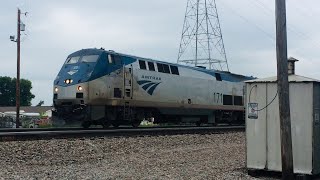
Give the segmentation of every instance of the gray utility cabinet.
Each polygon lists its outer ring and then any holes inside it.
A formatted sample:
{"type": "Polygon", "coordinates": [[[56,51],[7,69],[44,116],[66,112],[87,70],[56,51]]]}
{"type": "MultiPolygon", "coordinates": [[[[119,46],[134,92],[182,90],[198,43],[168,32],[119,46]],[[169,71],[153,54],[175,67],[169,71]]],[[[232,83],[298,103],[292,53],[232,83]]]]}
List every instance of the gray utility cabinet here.
{"type": "MultiPolygon", "coordinates": [[[[277,93],[277,77],[270,77],[272,78],[258,79],[246,82],[246,136],[247,158],[247,169],[252,170],[281,171],[281,150],[280,131],[279,108],[277,93]]],[[[293,153],[294,173],[301,174],[315,175],[320,173],[320,125],[319,121],[320,105],[320,81],[293,74],[289,76],[289,85],[291,116],[291,124],[293,153]]]]}

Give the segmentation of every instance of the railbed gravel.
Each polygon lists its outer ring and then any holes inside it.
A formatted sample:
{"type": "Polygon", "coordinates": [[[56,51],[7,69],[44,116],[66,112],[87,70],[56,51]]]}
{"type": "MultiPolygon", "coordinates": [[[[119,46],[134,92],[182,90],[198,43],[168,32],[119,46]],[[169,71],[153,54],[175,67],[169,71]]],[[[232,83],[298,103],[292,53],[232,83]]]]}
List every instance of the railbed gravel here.
{"type": "Polygon", "coordinates": [[[245,165],[245,134],[242,132],[231,132],[222,134],[188,135],[153,136],[135,137],[102,137],[75,139],[59,139],[27,141],[0,142],[0,179],[182,179],[256,179],[246,174],[245,165]]]}

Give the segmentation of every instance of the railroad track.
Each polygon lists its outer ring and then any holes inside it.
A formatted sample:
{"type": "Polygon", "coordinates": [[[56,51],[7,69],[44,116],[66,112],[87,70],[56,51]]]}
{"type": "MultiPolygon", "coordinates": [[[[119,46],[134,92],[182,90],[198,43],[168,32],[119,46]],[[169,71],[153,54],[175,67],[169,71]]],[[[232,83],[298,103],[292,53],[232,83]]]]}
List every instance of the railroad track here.
{"type": "Polygon", "coordinates": [[[109,136],[107,137],[128,136],[146,136],[167,135],[190,134],[200,134],[221,133],[239,131],[245,131],[245,126],[235,126],[201,127],[196,127],[188,126],[186,127],[152,127],[130,128],[106,129],[91,129],[69,128],[61,128],[39,129],[0,129],[0,141],[7,141],[30,140],[50,139],[55,138],[74,138],[97,137],[102,137],[109,136]]]}

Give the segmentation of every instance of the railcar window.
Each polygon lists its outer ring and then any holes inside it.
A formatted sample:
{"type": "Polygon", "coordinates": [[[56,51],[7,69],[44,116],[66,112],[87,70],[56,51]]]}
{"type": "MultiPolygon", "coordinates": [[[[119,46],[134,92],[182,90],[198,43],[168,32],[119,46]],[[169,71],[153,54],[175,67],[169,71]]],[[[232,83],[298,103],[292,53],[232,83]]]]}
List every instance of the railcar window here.
{"type": "Polygon", "coordinates": [[[234,96],[234,105],[242,106],[243,104],[243,97],[241,96],[234,96]]]}
{"type": "Polygon", "coordinates": [[[233,100],[231,95],[223,95],[223,105],[233,105],[233,100]]]}
{"type": "Polygon", "coordinates": [[[164,64],[163,65],[164,73],[166,73],[170,74],[170,70],[168,65],[164,64]]]}
{"type": "Polygon", "coordinates": [[[80,58],[80,56],[76,56],[74,57],[70,57],[66,60],[66,64],[74,64],[78,62],[80,58]]]}
{"type": "Polygon", "coordinates": [[[164,72],[163,64],[159,63],[157,63],[158,71],[159,72],[164,72]]]}
{"type": "Polygon", "coordinates": [[[99,55],[89,55],[87,56],[83,56],[81,60],[81,62],[90,62],[88,63],[92,62],[96,62],[98,59],[99,55]]]}
{"type": "Polygon", "coordinates": [[[179,71],[177,66],[174,66],[170,65],[171,73],[177,75],[179,75],[179,71]]]}
{"type": "Polygon", "coordinates": [[[146,65],[145,61],[141,60],[139,60],[140,69],[146,69],[146,65]]]}
{"type": "Polygon", "coordinates": [[[148,62],[148,66],[150,71],[155,71],[154,63],[152,62],[148,62]]]}
{"type": "Polygon", "coordinates": [[[222,81],[221,74],[217,73],[215,73],[216,80],[218,81],[222,81]]]}
{"type": "Polygon", "coordinates": [[[169,65],[160,63],[157,63],[158,71],[159,72],[166,73],[170,74],[170,70],[169,65]]]}

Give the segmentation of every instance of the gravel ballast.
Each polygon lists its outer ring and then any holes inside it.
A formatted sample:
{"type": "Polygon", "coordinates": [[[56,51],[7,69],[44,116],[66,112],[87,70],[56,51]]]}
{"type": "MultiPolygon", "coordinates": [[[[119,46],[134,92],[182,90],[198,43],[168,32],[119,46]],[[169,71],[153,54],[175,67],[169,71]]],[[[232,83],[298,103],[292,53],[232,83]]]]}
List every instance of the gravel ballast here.
{"type": "Polygon", "coordinates": [[[146,136],[148,137],[112,137],[76,139],[56,139],[48,140],[26,141],[0,142],[0,179],[107,179],[256,179],[247,175],[245,168],[245,132],[235,132],[234,133],[199,135],[146,136]]]}

